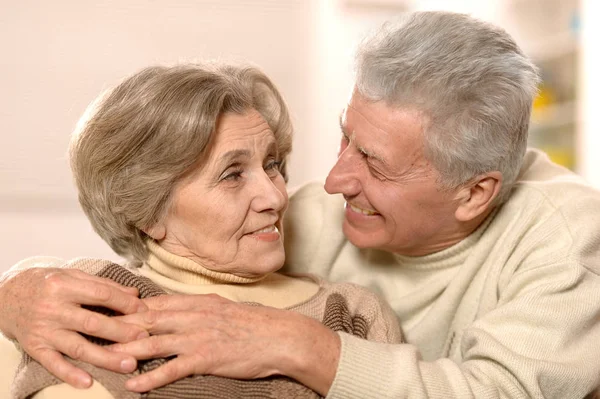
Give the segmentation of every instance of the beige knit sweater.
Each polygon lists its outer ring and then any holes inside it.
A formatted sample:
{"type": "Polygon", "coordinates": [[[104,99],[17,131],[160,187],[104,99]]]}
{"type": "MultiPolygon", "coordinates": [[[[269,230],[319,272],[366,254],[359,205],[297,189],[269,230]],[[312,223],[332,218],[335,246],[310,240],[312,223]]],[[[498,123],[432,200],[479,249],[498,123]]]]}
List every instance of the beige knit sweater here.
{"type": "Polygon", "coordinates": [[[468,238],[448,249],[424,257],[409,257],[373,250],[360,250],[348,242],[342,234],[343,198],[327,195],[320,184],[309,184],[292,195],[286,222],[287,271],[315,273],[333,281],[352,281],[383,294],[399,317],[407,344],[393,345],[362,341],[342,333],[342,354],[336,377],[328,398],[555,398],[559,399],[582,398],[600,383],[600,193],[584,183],[580,177],[550,162],[543,153],[529,150],[512,198],[493,214],[468,238]]]}
{"type": "MultiPolygon", "coordinates": [[[[224,273],[210,271],[187,259],[169,253],[154,243],[149,241],[150,256],[146,264],[140,269],[127,269],[107,261],[88,259],[79,259],[66,264],[58,259],[46,259],[43,266],[75,267],[86,272],[115,280],[125,285],[133,285],[139,287],[142,298],[165,293],[203,294],[215,293],[235,301],[266,305],[296,311],[319,320],[335,331],[346,331],[356,336],[381,342],[394,343],[401,342],[400,330],[395,315],[388,306],[372,293],[354,284],[330,284],[319,278],[307,275],[291,277],[276,273],[269,275],[262,279],[251,280],[224,273]]],[[[20,363],[12,388],[12,396],[21,399],[33,394],[36,399],[81,397],[92,398],[132,398],[227,397],[304,398],[319,397],[315,393],[300,384],[283,377],[278,377],[255,381],[242,381],[206,376],[190,377],[140,396],[124,389],[124,382],[132,376],[109,372],[78,362],[72,362],[91,373],[95,379],[92,389],[81,391],[61,383],[25,354],[20,363]]],[[[140,363],[138,372],[146,372],[158,366],[162,362],[151,361],[140,363]]],[[[34,258],[10,270],[13,274],[19,268],[41,265],[34,258]]],[[[14,357],[6,356],[2,373],[9,372],[5,368],[15,367],[14,357]]]]}

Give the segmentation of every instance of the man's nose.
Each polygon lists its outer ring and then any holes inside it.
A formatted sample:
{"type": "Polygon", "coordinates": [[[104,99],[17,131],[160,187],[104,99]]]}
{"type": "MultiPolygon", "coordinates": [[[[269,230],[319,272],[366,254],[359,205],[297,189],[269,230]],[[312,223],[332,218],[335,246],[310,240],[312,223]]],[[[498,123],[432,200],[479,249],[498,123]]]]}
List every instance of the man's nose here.
{"type": "Polygon", "coordinates": [[[331,170],[325,182],[325,190],[330,194],[340,193],[348,197],[356,196],[360,191],[360,163],[362,158],[361,155],[350,146],[347,146],[339,155],[337,161],[331,170]]]}

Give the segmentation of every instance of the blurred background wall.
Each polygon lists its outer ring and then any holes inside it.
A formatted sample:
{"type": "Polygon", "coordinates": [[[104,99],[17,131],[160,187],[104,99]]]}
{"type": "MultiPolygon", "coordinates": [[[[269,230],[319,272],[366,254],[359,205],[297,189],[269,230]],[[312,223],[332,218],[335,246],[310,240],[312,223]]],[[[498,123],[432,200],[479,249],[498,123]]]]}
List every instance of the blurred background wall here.
{"type": "Polygon", "coordinates": [[[70,133],[87,105],[102,89],[113,85],[123,77],[146,65],[214,58],[251,61],[264,69],[281,89],[292,111],[296,129],[289,187],[294,187],[307,181],[324,178],[334,161],[339,137],[338,116],[348,97],[352,81],[351,63],[353,47],[362,35],[385,20],[412,10],[440,9],[464,12],[500,25],[510,32],[541,69],[544,81],[535,104],[530,139],[532,145],[543,148],[557,161],[585,176],[593,184],[600,187],[598,120],[593,119],[595,93],[600,90],[600,80],[594,72],[600,64],[598,46],[591,43],[597,32],[598,3],[593,0],[453,0],[437,1],[393,0],[56,0],[52,2],[25,0],[19,2],[0,0],[0,131],[3,137],[0,154],[0,273],[24,257],[42,254],[62,257],[95,256],[119,260],[106,244],[96,237],[78,206],[70,175],[66,154],[70,133]]]}

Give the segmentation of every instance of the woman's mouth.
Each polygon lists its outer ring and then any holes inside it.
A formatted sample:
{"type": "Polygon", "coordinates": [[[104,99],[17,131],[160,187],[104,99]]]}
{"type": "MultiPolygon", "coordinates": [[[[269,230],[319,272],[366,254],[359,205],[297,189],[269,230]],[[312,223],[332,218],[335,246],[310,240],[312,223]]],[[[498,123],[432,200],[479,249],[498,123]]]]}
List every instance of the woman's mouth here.
{"type": "Polygon", "coordinates": [[[269,242],[278,240],[280,237],[280,233],[278,227],[275,225],[270,225],[263,228],[248,234],[250,236],[256,239],[261,241],[265,241],[269,242]]]}

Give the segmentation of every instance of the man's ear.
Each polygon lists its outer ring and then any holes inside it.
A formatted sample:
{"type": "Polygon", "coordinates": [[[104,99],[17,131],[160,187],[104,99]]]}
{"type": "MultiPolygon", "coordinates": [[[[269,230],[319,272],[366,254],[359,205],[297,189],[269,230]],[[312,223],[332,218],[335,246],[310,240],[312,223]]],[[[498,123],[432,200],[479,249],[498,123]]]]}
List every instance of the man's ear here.
{"type": "Polygon", "coordinates": [[[142,229],[146,234],[152,238],[157,241],[161,240],[165,238],[166,232],[166,228],[163,223],[159,222],[157,222],[157,223],[149,228],[142,229]]]}
{"type": "Polygon", "coordinates": [[[492,207],[493,202],[497,197],[503,181],[501,172],[495,171],[478,176],[462,188],[460,190],[457,196],[458,202],[458,207],[455,212],[455,216],[458,221],[467,222],[472,220],[483,214],[492,207]]]}

